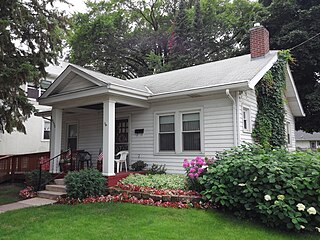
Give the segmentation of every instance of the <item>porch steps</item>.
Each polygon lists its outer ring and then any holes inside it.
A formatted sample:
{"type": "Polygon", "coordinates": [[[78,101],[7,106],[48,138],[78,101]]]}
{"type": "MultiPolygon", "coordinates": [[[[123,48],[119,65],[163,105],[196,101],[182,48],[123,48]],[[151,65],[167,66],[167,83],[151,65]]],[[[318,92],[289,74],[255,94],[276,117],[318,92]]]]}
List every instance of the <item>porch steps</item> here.
{"type": "Polygon", "coordinates": [[[56,200],[60,197],[62,197],[66,195],[66,187],[64,184],[64,179],[55,179],[55,184],[51,184],[47,185],[46,186],[45,190],[41,191],[38,192],[38,197],[43,198],[54,200],[56,200]]]}

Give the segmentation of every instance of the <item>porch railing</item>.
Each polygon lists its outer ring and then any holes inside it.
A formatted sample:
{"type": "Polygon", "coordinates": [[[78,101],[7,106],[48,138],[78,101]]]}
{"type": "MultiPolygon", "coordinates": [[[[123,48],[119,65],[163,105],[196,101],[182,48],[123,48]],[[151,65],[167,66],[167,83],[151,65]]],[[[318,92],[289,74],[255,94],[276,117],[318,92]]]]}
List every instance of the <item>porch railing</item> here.
{"type": "Polygon", "coordinates": [[[14,181],[17,178],[23,179],[25,177],[25,173],[38,169],[39,163],[40,162],[44,159],[48,159],[49,157],[49,152],[43,152],[39,153],[22,154],[16,155],[8,155],[0,157],[0,182],[2,182],[10,180],[14,181]]]}
{"type": "MultiPolygon", "coordinates": [[[[70,159],[73,159],[73,154],[69,149],[65,151],[50,159],[47,159],[43,161],[40,161],[38,167],[39,165],[39,175],[37,191],[38,191],[44,186],[56,179],[64,175],[64,172],[60,171],[51,175],[52,177],[46,181],[42,182],[42,172],[44,171],[48,171],[50,167],[50,164],[56,161],[56,168],[58,168],[54,170],[60,170],[60,166],[59,165],[60,159],[66,158],[67,155],[70,151],[70,159]]],[[[51,165],[54,166],[54,164],[51,165]]]]}

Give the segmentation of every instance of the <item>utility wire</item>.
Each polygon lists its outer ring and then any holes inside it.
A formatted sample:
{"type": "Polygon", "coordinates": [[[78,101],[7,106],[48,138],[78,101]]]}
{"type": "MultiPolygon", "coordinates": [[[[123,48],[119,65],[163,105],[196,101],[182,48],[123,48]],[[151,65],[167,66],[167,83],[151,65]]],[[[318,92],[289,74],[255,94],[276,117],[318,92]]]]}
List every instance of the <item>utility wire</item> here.
{"type": "Polygon", "coordinates": [[[297,45],[289,49],[290,50],[292,50],[298,47],[299,47],[309,41],[313,39],[319,35],[320,35],[320,32],[318,33],[312,37],[297,45]]]}

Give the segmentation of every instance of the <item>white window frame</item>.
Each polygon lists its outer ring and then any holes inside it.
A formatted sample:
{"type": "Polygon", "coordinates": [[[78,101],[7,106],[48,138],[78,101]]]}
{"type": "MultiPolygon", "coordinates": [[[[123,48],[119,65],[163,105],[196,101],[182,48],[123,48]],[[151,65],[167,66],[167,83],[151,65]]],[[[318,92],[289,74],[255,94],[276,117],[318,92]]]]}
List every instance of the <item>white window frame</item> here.
{"type": "Polygon", "coordinates": [[[286,129],[285,133],[286,131],[286,136],[287,144],[288,146],[292,146],[292,136],[291,131],[292,133],[291,128],[291,122],[287,121],[286,124],[286,129]]]}
{"type": "Polygon", "coordinates": [[[65,132],[65,148],[67,151],[68,147],[69,131],[69,126],[72,125],[76,125],[77,127],[77,150],[79,150],[79,122],[77,121],[69,121],[71,122],[66,122],[65,127],[66,125],[65,132]]]}
{"type": "Polygon", "coordinates": [[[180,112],[180,134],[181,148],[181,152],[189,153],[190,152],[198,152],[200,153],[202,149],[202,138],[201,129],[203,128],[201,122],[201,111],[197,110],[199,111],[188,111],[180,112]],[[200,134],[200,149],[198,150],[184,150],[183,141],[183,133],[185,133],[186,132],[199,132],[200,134]],[[195,114],[193,113],[198,113],[199,115],[199,124],[200,129],[196,131],[183,131],[183,115],[186,114],[195,114]]]}
{"type": "Polygon", "coordinates": [[[156,152],[160,154],[171,153],[176,153],[176,147],[177,149],[176,142],[175,140],[175,149],[171,151],[166,151],[160,150],[160,117],[165,116],[174,116],[174,135],[176,140],[176,137],[176,119],[175,112],[158,112],[160,113],[156,113],[156,125],[155,123],[156,129],[155,127],[156,132],[155,137],[156,135],[156,139],[155,143],[156,147],[156,152]]]}
{"type": "Polygon", "coordinates": [[[193,155],[204,154],[204,128],[203,111],[203,107],[197,107],[195,108],[182,109],[163,111],[158,111],[154,112],[154,124],[155,128],[154,137],[154,155],[193,155]],[[200,117],[200,151],[183,151],[182,128],[182,115],[190,113],[199,113],[200,117]],[[174,115],[175,143],[175,151],[159,151],[159,143],[160,145],[159,136],[159,116],[167,116],[169,115],[174,115]]]}
{"type": "Polygon", "coordinates": [[[242,128],[243,132],[247,133],[251,133],[251,111],[250,107],[246,106],[243,106],[242,109],[242,128]],[[245,128],[244,120],[245,122],[244,113],[247,112],[247,116],[248,114],[246,121],[247,119],[247,128],[245,128]]]}
{"type": "Polygon", "coordinates": [[[50,141],[50,136],[49,139],[45,139],[44,137],[45,125],[46,122],[49,122],[50,127],[50,131],[48,132],[51,132],[51,121],[47,119],[43,119],[42,126],[42,140],[40,141],[50,141]]]}

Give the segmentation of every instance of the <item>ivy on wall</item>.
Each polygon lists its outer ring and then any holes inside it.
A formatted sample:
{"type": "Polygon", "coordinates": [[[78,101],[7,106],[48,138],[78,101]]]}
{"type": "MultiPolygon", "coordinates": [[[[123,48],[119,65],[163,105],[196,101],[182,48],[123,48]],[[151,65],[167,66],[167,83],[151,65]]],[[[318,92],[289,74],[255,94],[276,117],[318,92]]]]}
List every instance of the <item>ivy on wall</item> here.
{"type": "Polygon", "coordinates": [[[256,85],[256,93],[258,108],[255,124],[252,135],[255,141],[266,147],[280,147],[286,145],[285,122],[284,93],[286,87],[285,80],[285,68],[288,61],[293,59],[292,58],[289,50],[283,50],[278,53],[278,60],[268,72],[264,76],[260,82],[256,85]]]}

